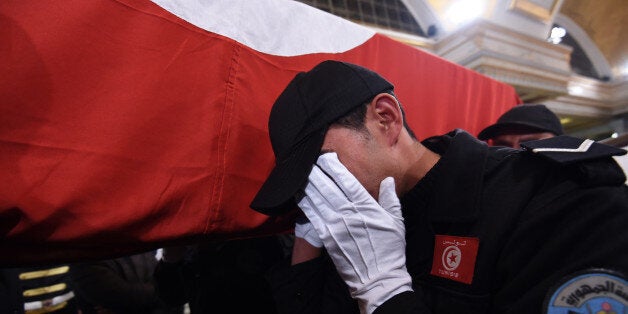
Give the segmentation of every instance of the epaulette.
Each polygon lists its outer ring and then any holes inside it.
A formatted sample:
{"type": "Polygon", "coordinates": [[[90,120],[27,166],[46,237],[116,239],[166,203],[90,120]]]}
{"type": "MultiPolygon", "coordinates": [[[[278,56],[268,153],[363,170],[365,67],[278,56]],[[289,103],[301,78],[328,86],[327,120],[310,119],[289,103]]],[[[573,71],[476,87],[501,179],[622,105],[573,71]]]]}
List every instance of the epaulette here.
{"type": "Polygon", "coordinates": [[[564,135],[547,139],[524,142],[521,145],[525,151],[547,158],[555,162],[566,165],[583,161],[592,160],[614,156],[619,156],[627,153],[625,150],[599,143],[589,139],[582,139],[564,135]]]}

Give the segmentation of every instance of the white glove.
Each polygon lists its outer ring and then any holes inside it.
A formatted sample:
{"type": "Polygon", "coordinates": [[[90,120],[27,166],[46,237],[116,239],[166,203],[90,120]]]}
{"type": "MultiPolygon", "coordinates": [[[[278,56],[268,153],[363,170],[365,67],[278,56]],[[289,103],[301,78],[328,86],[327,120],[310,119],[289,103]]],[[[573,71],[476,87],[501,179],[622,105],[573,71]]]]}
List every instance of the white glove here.
{"type": "Polygon", "coordinates": [[[340,162],[335,153],[328,153],[320,156],[309,177],[304,196],[298,204],[318,233],[340,275],[349,287],[352,297],[357,299],[362,313],[371,313],[380,305],[390,298],[404,291],[412,291],[412,281],[405,265],[405,229],[401,212],[401,207],[395,191],[394,178],[386,178],[380,184],[379,204],[340,162]]]}
{"type": "Polygon", "coordinates": [[[324,246],[316,231],[310,221],[308,221],[306,217],[301,217],[297,219],[295,225],[295,236],[301,238],[305,239],[308,243],[315,247],[320,248],[324,246]]]}

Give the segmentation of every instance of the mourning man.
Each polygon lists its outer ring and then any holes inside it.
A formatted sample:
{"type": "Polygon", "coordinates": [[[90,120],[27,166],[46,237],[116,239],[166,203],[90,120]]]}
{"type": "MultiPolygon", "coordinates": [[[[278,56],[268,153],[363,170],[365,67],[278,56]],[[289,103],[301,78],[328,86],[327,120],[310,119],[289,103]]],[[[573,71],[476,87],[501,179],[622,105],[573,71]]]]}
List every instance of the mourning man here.
{"type": "Polygon", "coordinates": [[[628,284],[623,274],[628,266],[628,191],[623,174],[611,157],[626,152],[591,141],[562,136],[527,143],[523,150],[488,146],[460,129],[419,142],[405,123],[404,112],[392,91],[394,87],[379,75],[363,67],[343,62],[325,61],[307,72],[299,73],[288,85],[273,105],[269,120],[270,139],[276,158],[276,165],[250,206],[263,213],[274,214],[300,208],[307,218],[296,225],[292,265],[278,269],[270,275],[279,309],[287,313],[346,313],[358,309],[363,313],[537,313],[556,308],[577,312],[594,308],[604,302],[616,310],[627,305],[628,284]],[[583,291],[581,285],[600,288],[583,291]]]}
{"type": "Polygon", "coordinates": [[[519,149],[520,144],[527,141],[545,139],[565,134],[558,117],[544,105],[540,104],[522,104],[512,108],[501,116],[496,123],[487,127],[480,132],[478,136],[479,140],[489,141],[489,143],[495,146],[504,146],[519,149]]]}

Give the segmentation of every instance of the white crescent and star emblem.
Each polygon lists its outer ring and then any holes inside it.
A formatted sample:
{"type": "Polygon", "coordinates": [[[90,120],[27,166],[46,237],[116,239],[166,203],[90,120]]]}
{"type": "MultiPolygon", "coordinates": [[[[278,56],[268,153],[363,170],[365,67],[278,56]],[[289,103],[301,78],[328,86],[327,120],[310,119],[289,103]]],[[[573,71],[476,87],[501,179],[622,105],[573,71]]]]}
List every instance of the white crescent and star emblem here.
{"type": "Polygon", "coordinates": [[[462,253],[460,249],[456,246],[448,246],[443,252],[441,260],[442,260],[442,264],[445,269],[449,271],[453,271],[453,270],[457,269],[460,264],[462,257],[462,253]]]}
{"type": "Polygon", "coordinates": [[[473,237],[463,237],[437,234],[435,237],[435,243],[434,252],[430,274],[436,276],[455,281],[467,284],[472,284],[476,259],[478,253],[479,243],[479,238],[473,237]]]}

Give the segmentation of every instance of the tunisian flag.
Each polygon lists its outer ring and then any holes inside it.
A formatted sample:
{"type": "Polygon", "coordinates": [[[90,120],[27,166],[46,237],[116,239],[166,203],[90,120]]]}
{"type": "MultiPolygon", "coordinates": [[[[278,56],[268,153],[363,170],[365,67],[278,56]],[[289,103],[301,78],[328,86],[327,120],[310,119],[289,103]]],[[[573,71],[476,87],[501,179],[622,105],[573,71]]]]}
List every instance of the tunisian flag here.
{"type": "Polygon", "coordinates": [[[291,230],[291,217],[267,217],[247,207],[274,163],[266,122],[273,102],[296,72],[308,70],[326,58],[358,63],[379,72],[396,86],[396,92],[407,111],[409,123],[420,138],[463,128],[475,134],[519,101],[513,88],[337,17],[294,1],[266,0],[210,1],[74,0],[55,1],[2,0],[0,6],[0,264],[103,258],[195,240],[257,236],[291,230]]]}

